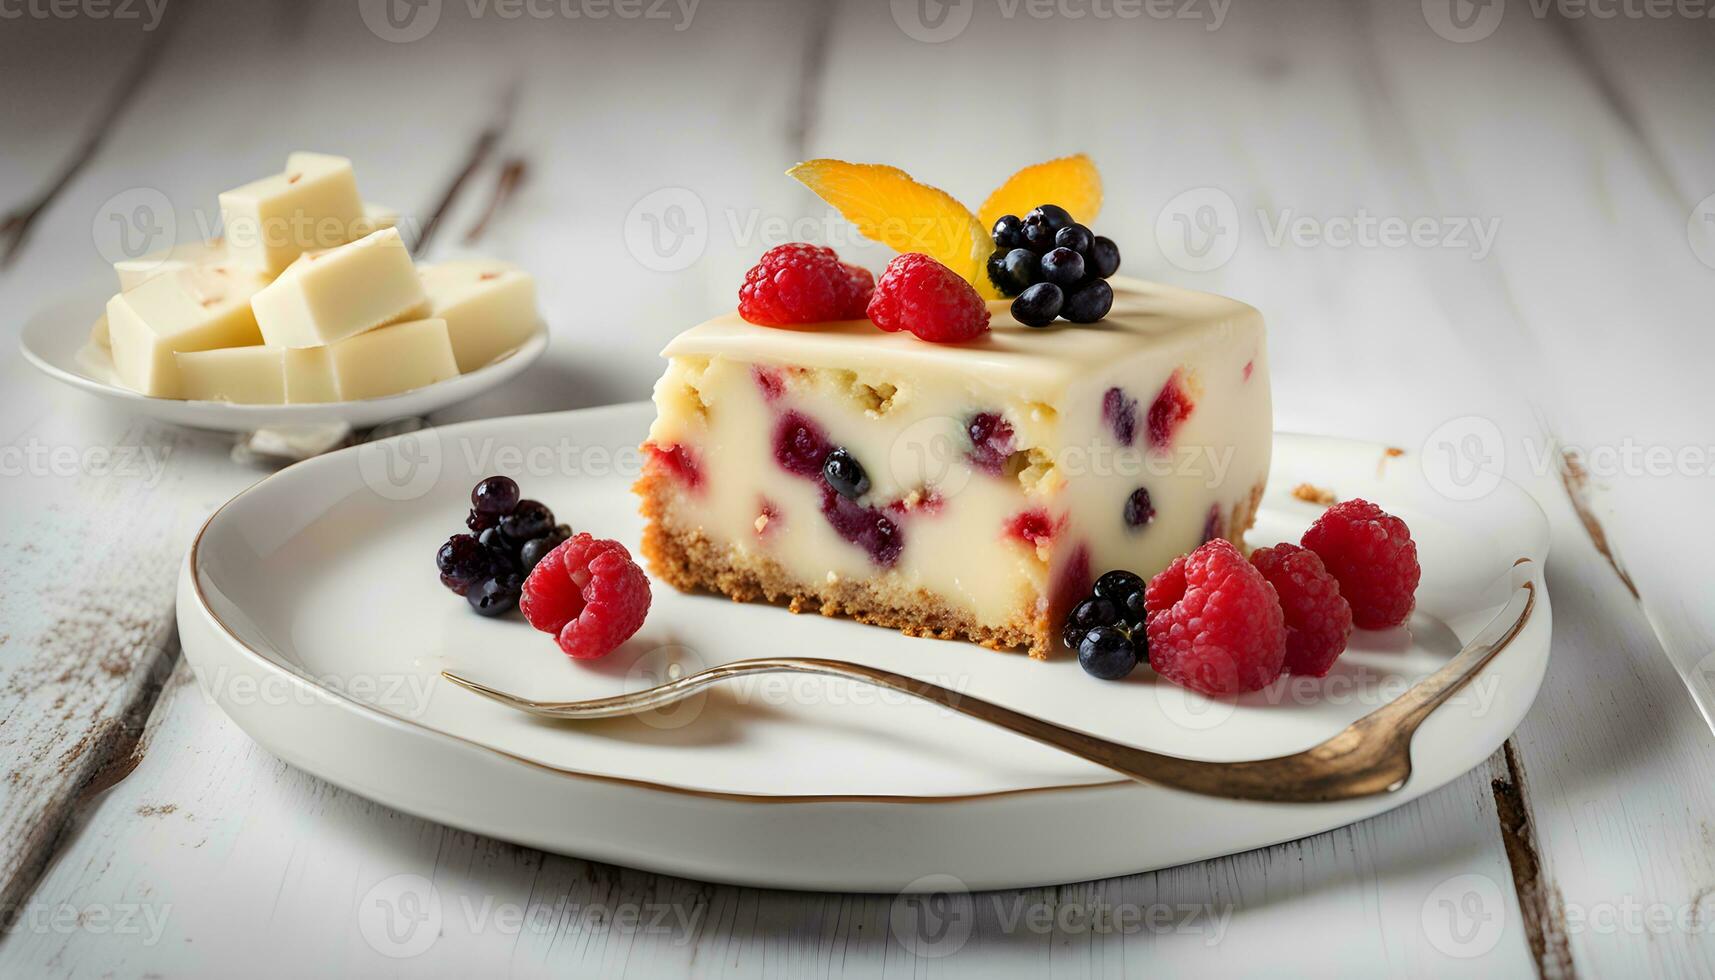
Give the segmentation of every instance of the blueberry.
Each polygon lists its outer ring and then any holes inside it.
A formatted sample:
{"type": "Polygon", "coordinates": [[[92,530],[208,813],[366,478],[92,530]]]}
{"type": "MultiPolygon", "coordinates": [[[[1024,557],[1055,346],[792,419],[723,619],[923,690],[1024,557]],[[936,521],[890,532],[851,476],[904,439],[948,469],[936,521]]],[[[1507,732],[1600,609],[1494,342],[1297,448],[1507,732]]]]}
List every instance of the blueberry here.
{"type": "Polygon", "coordinates": [[[522,570],[527,574],[548,554],[571,536],[569,527],[561,525],[551,530],[547,535],[525,542],[519,553],[522,570]]]}
{"type": "Polygon", "coordinates": [[[1110,600],[1123,608],[1126,604],[1126,598],[1133,593],[1144,592],[1145,586],[1143,579],[1134,573],[1126,570],[1111,570],[1097,579],[1093,590],[1095,595],[1110,600]]]}
{"type": "Polygon", "coordinates": [[[522,577],[514,571],[483,580],[468,592],[466,598],[471,608],[479,614],[488,617],[500,616],[516,607],[522,590],[522,577]]]}
{"type": "Polygon", "coordinates": [[[1111,286],[1105,280],[1097,279],[1074,289],[1065,301],[1062,315],[1072,322],[1088,324],[1102,320],[1112,308],[1114,296],[1111,286]]]}
{"type": "Polygon", "coordinates": [[[1056,231],[1041,219],[1025,222],[1021,236],[1023,246],[1038,254],[1044,253],[1053,247],[1053,242],[1056,231]]]}
{"type": "Polygon", "coordinates": [[[1079,662],[1085,672],[1100,679],[1115,680],[1124,678],[1136,668],[1139,658],[1132,641],[1121,629],[1111,626],[1099,626],[1090,630],[1079,645],[1079,662]]]}
{"type": "Polygon", "coordinates": [[[1088,228],[1080,224],[1071,224],[1057,231],[1054,240],[1055,246],[1068,248],[1081,254],[1085,254],[1091,246],[1093,239],[1092,234],[1088,228]]]}
{"type": "Polygon", "coordinates": [[[1129,527],[1136,528],[1144,526],[1152,522],[1156,514],[1147,488],[1139,487],[1126,500],[1123,510],[1124,520],[1129,527]]]}
{"type": "Polygon", "coordinates": [[[996,249],[990,256],[986,263],[986,271],[990,281],[1000,290],[1004,293],[1005,285],[1004,260],[1008,251],[1002,249],[996,249]]]}
{"type": "Polygon", "coordinates": [[[519,545],[509,538],[500,527],[491,527],[480,533],[477,539],[490,558],[491,572],[514,569],[518,565],[519,555],[519,545]]]}
{"type": "Polygon", "coordinates": [[[501,519],[500,528],[507,538],[518,544],[544,535],[556,525],[552,510],[538,501],[526,499],[518,502],[511,512],[501,519]]]}
{"type": "Polygon", "coordinates": [[[437,550],[436,563],[443,584],[456,594],[465,595],[470,586],[492,573],[489,555],[474,535],[459,534],[451,537],[437,550]]]}
{"type": "Polygon", "coordinates": [[[1027,248],[1015,248],[1003,253],[998,251],[991,257],[988,268],[990,279],[1004,296],[1013,297],[1041,279],[1040,258],[1027,248]]]}
{"type": "Polygon", "coordinates": [[[823,475],[830,486],[841,495],[849,499],[857,499],[870,489],[870,481],[863,467],[849,451],[842,447],[833,449],[826,457],[823,464],[823,475]]]}
{"type": "Polygon", "coordinates": [[[1120,611],[1121,617],[1131,632],[1135,647],[1137,647],[1140,660],[1147,660],[1147,640],[1145,630],[1147,620],[1146,593],[1141,590],[1127,594],[1120,611]]]}
{"type": "Polygon", "coordinates": [[[511,512],[520,501],[520,490],[518,484],[510,478],[496,475],[486,478],[477,484],[472,491],[471,500],[473,508],[476,512],[487,515],[502,516],[511,512]]]}
{"type": "Polygon", "coordinates": [[[1033,218],[1039,222],[1047,225],[1051,232],[1056,232],[1063,228],[1074,224],[1072,217],[1064,208],[1053,204],[1043,204],[1029,212],[1024,219],[1026,225],[1030,224],[1033,218]]]}
{"type": "Polygon", "coordinates": [[[1111,239],[1101,236],[1095,236],[1086,254],[1088,272],[1097,279],[1107,279],[1117,271],[1120,265],[1120,255],[1117,246],[1111,239]]]}
{"type": "Polygon", "coordinates": [[[996,250],[988,259],[987,270],[990,280],[1004,297],[1012,297],[1040,279],[1040,264],[1036,254],[1023,247],[1010,250],[996,250]]]}
{"type": "Polygon", "coordinates": [[[1045,254],[1041,260],[1042,273],[1045,280],[1065,288],[1069,288],[1081,281],[1085,274],[1085,260],[1080,254],[1067,247],[1056,247],[1045,254]]]}
{"type": "Polygon", "coordinates": [[[465,523],[471,532],[477,533],[497,526],[500,520],[500,515],[484,513],[474,509],[468,512],[465,523]]]}
{"type": "Polygon", "coordinates": [[[992,239],[997,249],[1006,250],[1020,247],[1024,244],[1023,233],[1023,223],[1016,215],[1008,214],[998,218],[992,229],[992,239]]]}
{"type": "Polygon", "coordinates": [[[1079,647],[1088,631],[1087,629],[1079,628],[1070,617],[1064,623],[1061,636],[1063,644],[1070,649],[1076,651],[1079,647]]]}
{"type": "Polygon", "coordinates": [[[1120,610],[1115,603],[1103,597],[1093,596],[1085,599],[1072,609],[1068,622],[1075,623],[1082,632],[1087,632],[1094,627],[1114,625],[1120,620],[1120,610]]]}
{"type": "Polygon", "coordinates": [[[1019,322],[1032,327],[1044,327],[1051,323],[1060,312],[1063,301],[1063,294],[1059,286],[1046,282],[1033,285],[1024,290],[1011,304],[1011,313],[1019,322]]]}

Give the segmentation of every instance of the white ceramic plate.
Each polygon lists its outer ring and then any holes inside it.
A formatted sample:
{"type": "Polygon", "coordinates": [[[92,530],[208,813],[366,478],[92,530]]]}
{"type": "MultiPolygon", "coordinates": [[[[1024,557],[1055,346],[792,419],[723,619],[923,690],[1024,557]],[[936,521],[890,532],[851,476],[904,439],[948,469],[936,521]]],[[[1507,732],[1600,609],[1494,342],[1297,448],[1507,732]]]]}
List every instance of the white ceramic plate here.
{"type": "Polygon", "coordinates": [[[143,395],[113,383],[110,354],[90,343],[90,330],[102,308],[101,290],[92,288],[74,298],[42,309],[25,324],[19,345],[25,359],[52,378],[91,393],[134,413],[170,423],[204,429],[238,432],[289,426],[309,426],[343,422],[360,429],[400,418],[425,415],[477,396],[521,373],[547,349],[548,335],[545,323],[518,349],[474,371],[398,395],[364,400],[298,405],[252,405],[160,398],[143,395]]]}
{"type": "Polygon", "coordinates": [[[628,488],[651,411],[645,404],[460,424],[345,450],[292,466],[240,495],[213,516],[188,555],[177,602],[183,647],[203,684],[244,730],[287,761],[369,798],[451,825],[536,847],[699,878],[784,887],[880,891],[922,886],[923,875],[950,875],[974,889],[1077,881],[1167,866],[1312,834],[1379,813],[1442,785],[1485,760],[1525,715],[1546,669],[1551,615],[1540,572],[1548,541],[1545,519],[1529,496],[1509,482],[1478,501],[1454,502],[1432,490],[1414,457],[1389,458],[1378,445],[1282,434],[1254,545],[1296,538],[1320,510],[1289,495],[1304,480],[1378,501],[1411,523],[1426,571],[1409,628],[1358,635],[1328,680],[1287,679],[1236,702],[1208,701],[1140,671],[1120,684],[1089,679],[1071,658],[1047,662],[810,615],[656,588],[651,616],[639,636],[601,662],[572,662],[520,619],[483,620],[438,584],[430,559],[442,539],[459,530],[474,481],[504,471],[576,528],[637,543],[641,523],[628,488]],[[1330,805],[1233,803],[1116,780],[1109,772],[961,716],[841,681],[798,677],[720,691],[657,716],[569,726],[535,719],[470,694],[438,678],[442,668],[546,700],[604,696],[658,682],[669,672],[754,656],[807,655],[852,659],[929,679],[1024,711],[1159,751],[1219,761],[1269,757],[1316,744],[1450,658],[1505,602],[1507,569],[1524,556],[1539,591],[1534,616],[1496,662],[1419,730],[1413,779],[1394,795],[1330,805]]]}

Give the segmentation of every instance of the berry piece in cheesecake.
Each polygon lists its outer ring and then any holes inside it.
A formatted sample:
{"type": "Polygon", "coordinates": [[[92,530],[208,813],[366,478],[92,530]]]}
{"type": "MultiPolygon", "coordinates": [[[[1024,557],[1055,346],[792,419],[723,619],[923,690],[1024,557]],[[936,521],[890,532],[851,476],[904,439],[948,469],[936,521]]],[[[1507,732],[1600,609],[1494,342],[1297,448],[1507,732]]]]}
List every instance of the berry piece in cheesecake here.
{"type": "MultiPolygon", "coordinates": [[[[906,321],[891,333],[864,319],[822,323],[812,330],[773,330],[730,313],[684,332],[669,345],[638,491],[647,522],[641,552],[659,578],[677,587],[856,618],[916,635],[966,639],[1043,657],[1063,648],[1061,627],[1072,607],[1090,596],[1095,572],[1126,568],[1147,579],[1202,542],[1208,514],[1219,513],[1221,532],[1236,542],[1252,521],[1268,468],[1272,424],[1263,322],[1255,310],[1233,300],[1158,284],[1118,279],[1112,308],[1100,328],[1031,329],[1012,315],[1005,299],[987,302],[988,330],[960,344],[923,343],[906,321]],[[1174,396],[1170,445],[1149,439],[1149,406],[1170,383],[1190,407],[1182,413],[1174,396]]],[[[1104,644],[1092,661],[1103,672],[1118,673],[1125,659],[1104,644]]]]}

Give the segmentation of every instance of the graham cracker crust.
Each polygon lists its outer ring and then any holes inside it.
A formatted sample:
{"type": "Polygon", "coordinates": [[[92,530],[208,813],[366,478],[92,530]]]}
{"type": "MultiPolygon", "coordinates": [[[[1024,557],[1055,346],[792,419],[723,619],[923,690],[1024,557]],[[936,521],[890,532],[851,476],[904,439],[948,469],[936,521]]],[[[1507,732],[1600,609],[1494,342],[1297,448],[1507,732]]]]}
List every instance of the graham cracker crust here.
{"type": "MultiPolygon", "coordinates": [[[[964,639],[994,650],[1025,650],[1031,658],[1044,660],[1061,645],[1048,611],[997,627],[977,624],[969,614],[953,608],[925,589],[907,593],[872,581],[839,580],[820,583],[804,583],[767,558],[737,559],[728,548],[714,543],[701,530],[670,527],[667,515],[667,495],[673,491],[670,477],[647,470],[633,488],[641,500],[640,510],[646,521],[640,552],[656,576],[684,592],[707,591],[742,602],[764,602],[784,606],[793,613],[816,612],[829,617],[843,616],[863,623],[895,629],[909,636],[943,639],[964,639]]],[[[1243,535],[1254,523],[1264,488],[1260,482],[1246,498],[1233,505],[1224,534],[1243,550],[1243,535]]]]}

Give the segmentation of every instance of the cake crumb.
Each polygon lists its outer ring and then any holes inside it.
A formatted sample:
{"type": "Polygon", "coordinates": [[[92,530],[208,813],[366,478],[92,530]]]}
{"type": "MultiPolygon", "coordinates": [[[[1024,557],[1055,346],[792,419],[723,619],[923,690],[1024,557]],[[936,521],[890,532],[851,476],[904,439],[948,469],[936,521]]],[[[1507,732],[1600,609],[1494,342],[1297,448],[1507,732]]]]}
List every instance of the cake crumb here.
{"type": "Polygon", "coordinates": [[[1337,498],[1332,490],[1316,486],[1309,483],[1300,483],[1293,488],[1291,492],[1292,496],[1300,500],[1325,506],[1331,506],[1337,502],[1337,498]]]}
{"type": "Polygon", "coordinates": [[[1390,460],[1401,457],[1405,454],[1405,450],[1398,447],[1389,446],[1384,449],[1382,456],[1378,459],[1377,466],[1377,478],[1385,476],[1387,465],[1390,460]]]}
{"type": "Polygon", "coordinates": [[[830,585],[834,585],[840,583],[840,576],[835,572],[830,570],[826,575],[826,582],[830,585]]]}

